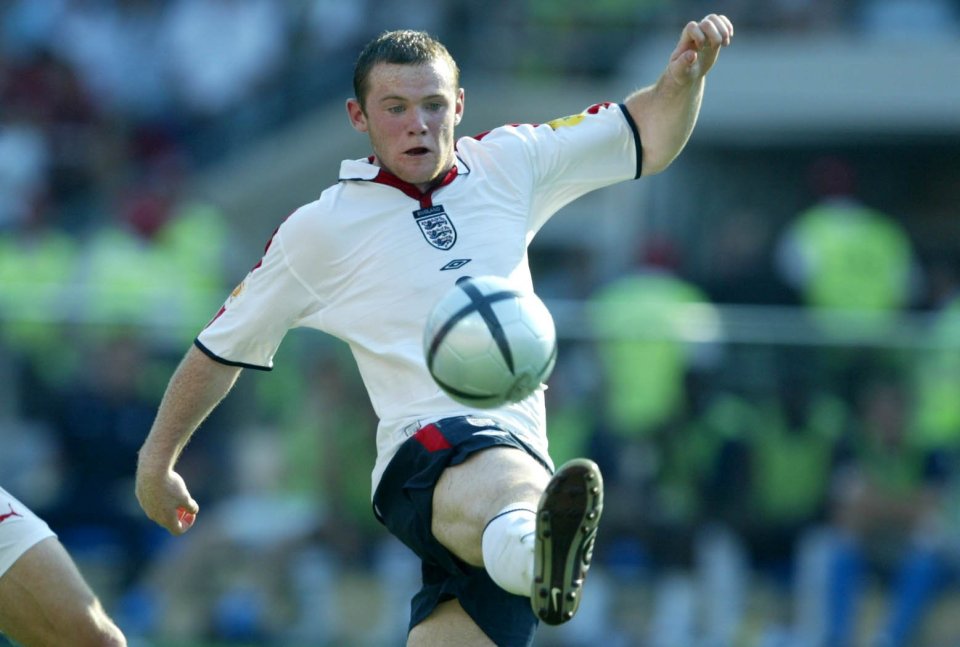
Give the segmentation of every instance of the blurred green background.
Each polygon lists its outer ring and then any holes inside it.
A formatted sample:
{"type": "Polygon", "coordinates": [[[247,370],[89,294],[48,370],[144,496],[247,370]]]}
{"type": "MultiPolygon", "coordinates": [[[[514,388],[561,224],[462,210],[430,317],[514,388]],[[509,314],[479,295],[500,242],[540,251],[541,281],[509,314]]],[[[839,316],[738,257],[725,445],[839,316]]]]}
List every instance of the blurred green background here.
{"type": "Polygon", "coordinates": [[[191,443],[179,466],[202,510],[192,533],[175,540],[142,517],[132,492],[135,461],[167,380],[192,339],[254,263],[278,222],[334,181],[340,159],[366,157],[368,144],[345,120],[353,61],[363,42],[385,28],[420,27],[440,37],[460,63],[467,99],[461,136],[516,122],[543,123],[656,81],[684,23],[714,10],[733,19],[737,36],[709,78],[700,122],[686,150],[665,174],[593,193],[562,210],[542,231],[529,252],[538,291],[555,315],[562,346],[547,396],[554,460],[585,454],[600,462],[610,492],[587,595],[576,622],[540,632],[536,645],[787,647],[960,644],[957,574],[960,425],[960,83],[960,4],[954,0],[547,1],[337,0],[9,0],[0,11],[0,484],[49,521],[132,643],[146,647],[401,645],[419,567],[375,522],[368,503],[376,424],[348,350],[334,340],[297,330],[288,334],[271,373],[248,372],[191,443]]]}

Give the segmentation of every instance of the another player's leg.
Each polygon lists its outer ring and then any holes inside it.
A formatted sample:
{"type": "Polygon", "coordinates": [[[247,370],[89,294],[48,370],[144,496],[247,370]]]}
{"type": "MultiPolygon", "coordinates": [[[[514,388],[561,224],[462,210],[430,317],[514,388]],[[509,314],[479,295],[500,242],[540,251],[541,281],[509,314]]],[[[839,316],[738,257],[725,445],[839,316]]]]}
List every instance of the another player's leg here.
{"type": "Polygon", "coordinates": [[[107,615],[66,551],[56,538],[48,537],[27,550],[0,578],[0,631],[26,647],[69,645],[73,647],[125,647],[125,637],[107,615]]]}

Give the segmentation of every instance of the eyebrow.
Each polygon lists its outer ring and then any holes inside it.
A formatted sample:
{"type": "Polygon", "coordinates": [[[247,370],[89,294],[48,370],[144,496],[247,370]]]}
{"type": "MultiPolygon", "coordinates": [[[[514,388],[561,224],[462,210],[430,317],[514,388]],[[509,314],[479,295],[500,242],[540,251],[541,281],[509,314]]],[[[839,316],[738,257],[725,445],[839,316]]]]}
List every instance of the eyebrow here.
{"type": "MultiPolygon", "coordinates": [[[[399,95],[389,95],[380,99],[378,102],[381,103],[393,101],[397,101],[406,102],[411,100],[407,98],[399,95]]],[[[441,100],[446,100],[446,97],[442,94],[434,94],[423,97],[418,101],[441,100]]]]}

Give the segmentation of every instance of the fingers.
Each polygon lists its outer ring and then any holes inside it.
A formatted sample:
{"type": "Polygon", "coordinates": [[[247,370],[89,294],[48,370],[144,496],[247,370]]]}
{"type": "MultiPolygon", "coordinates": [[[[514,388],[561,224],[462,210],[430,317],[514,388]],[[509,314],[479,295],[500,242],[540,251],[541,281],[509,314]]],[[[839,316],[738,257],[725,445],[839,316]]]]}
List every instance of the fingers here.
{"type": "Polygon", "coordinates": [[[726,43],[728,46],[734,35],[734,27],[732,21],[724,15],[718,16],[727,34],[727,41],[726,43]]]}
{"type": "MultiPolygon", "coordinates": [[[[198,510],[196,506],[192,512],[183,506],[177,507],[177,519],[179,524],[179,528],[184,532],[190,528],[194,524],[198,510]]],[[[193,502],[195,507],[195,502],[193,502]]]]}
{"type": "Polygon", "coordinates": [[[685,26],[683,37],[692,42],[696,49],[713,48],[730,45],[734,30],[732,22],[725,15],[710,14],[698,22],[693,20],[685,26]]]}
{"type": "Polygon", "coordinates": [[[187,494],[185,500],[177,497],[173,504],[169,499],[163,502],[159,517],[153,519],[159,524],[175,535],[180,535],[186,532],[194,525],[199,509],[198,503],[187,494]]]}
{"type": "Polygon", "coordinates": [[[188,531],[194,524],[199,510],[195,502],[191,499],[187,504],[172,506],[167,504],[160,508],[155,508],[147,513],[149,517],[172,534],[177,535],[181,535],[188,531]]]}
{"type": "Polygon", "coordinates": [[[198,503],[193,500],[180,476],[174,472],[166,472],[158,474],[139,472],[137,482],[137,497],[141,506],[148,517],[174,535],[181,535],[192,527],[199,511],[198,503]]]}
{"type": "Polygon", "coordinates": [[[672,77],[681,84],[705,76],[717,60],[720,48],[729,45],[733,36],[733,23],[724,15],[710,14],[699,21],[690,21],[684,28],[677,46],[670,58],[668,69],[672,77]]]}

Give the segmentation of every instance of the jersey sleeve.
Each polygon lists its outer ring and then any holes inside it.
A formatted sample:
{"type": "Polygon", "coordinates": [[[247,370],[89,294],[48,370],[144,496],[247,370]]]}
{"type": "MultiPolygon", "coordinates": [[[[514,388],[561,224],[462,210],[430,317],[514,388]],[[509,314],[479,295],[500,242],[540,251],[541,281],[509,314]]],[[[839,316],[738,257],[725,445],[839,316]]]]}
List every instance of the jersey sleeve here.
{"type": "Polygon", "coordinates": [[[268,243],[263,256],[231,294],[217,314],[198,336],[195,343],[206,354],[221,363],[269,371],[273,365],[273,358],[287,331],[298,326],[301,320],[319,307],[319,300],[298,273],[292,258],[298,254],[296,246],[307,238],[299,231],[302,227],[299,221],[303,216],[301,211],[296,212],[281,225],[268,243]]]}
{"type": "MultiPolygon", "coordinates": [[[[640,177],[642,160],[639,132],[628,111],[621,104],[604,103],[594,105],[578,114],[556,119],[544,124],[514,126],[514,142],[522,146],[522,154],[513,156],[511,163],[525,165],[532,171],[530,176],[532,196],[529,227],[533,231],[538,230],[553,213],[577,198],[591,191],[623,181],[640,177]]],[[[518,178],[524,174],[519,167],[516,171],[518,178]]]]}

